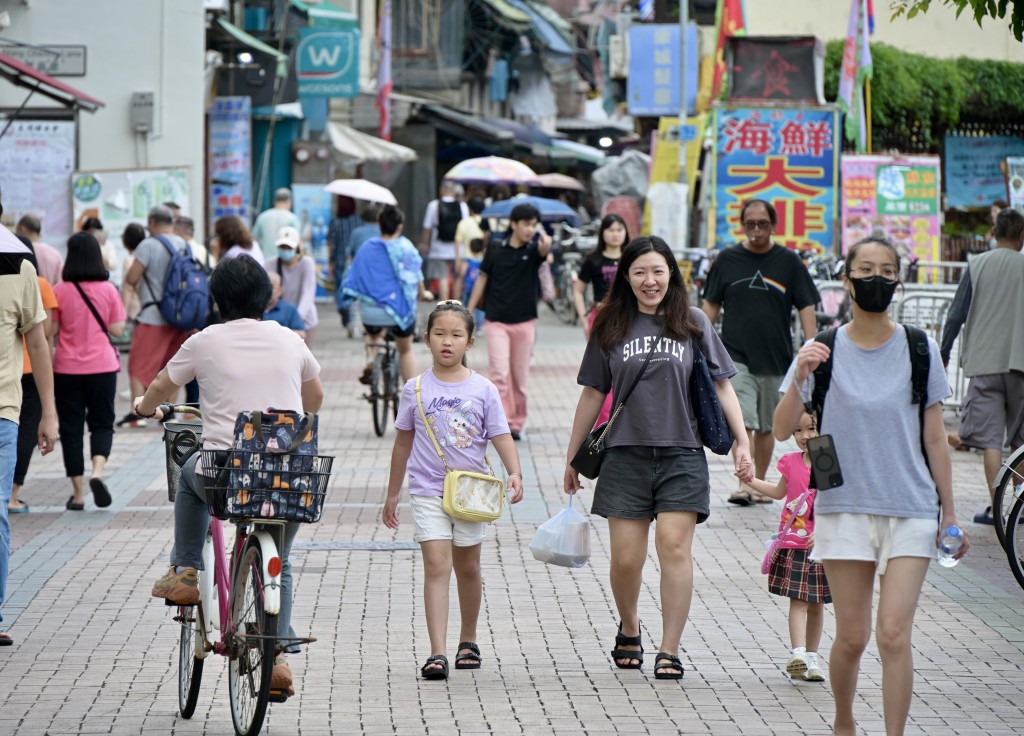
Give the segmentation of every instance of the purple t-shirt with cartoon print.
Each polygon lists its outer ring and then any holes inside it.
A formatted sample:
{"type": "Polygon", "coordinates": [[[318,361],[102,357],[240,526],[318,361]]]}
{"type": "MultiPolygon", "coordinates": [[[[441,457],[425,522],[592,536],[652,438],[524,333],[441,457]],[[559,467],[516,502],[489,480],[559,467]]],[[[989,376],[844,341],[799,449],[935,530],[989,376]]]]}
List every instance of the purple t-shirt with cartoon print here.
{"type": "MultiPolygon", "coordinates": [[[[474,372],[466,380],[456,383],[440,382],[429,369],[421,377],[421,399],[425,415],[452,469],[489,473],[485,458],[488,440],[510,432],[496,387],[487,379],[474,372]]],[[[442,496],[446,471],[427,432],[417,403],[415,389],[416,381],[415,377],[406,383],[401,396],[395,427],[401,430],[414,430],[413,446],[407,468],[409,495],[442,496]]]]}

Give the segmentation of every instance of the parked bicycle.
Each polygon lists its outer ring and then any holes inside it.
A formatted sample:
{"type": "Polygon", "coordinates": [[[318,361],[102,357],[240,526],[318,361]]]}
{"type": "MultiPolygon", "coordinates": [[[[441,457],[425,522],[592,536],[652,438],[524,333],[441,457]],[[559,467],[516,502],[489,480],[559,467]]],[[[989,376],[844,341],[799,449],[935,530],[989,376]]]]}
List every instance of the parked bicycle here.
{"type": "MultiPolygon", "coordinates": [[[[261,730],[269,702],[285,702],[287,692],[271,690],[271,676],[276,652],[300,644],[311,644],[317,638],[279,636],[277,619],[281,605],[282,544],[285,524],[291,521],[317,521],[321,513],[333,458],[317,456],[279,456],[273,460],[273,491],[258,486],[248,475],[253,467],[266,467],[261,454],[237,450],[201,451],[201,421],[164,422],[169,497],[173,501],[182,465],[199,451],[212,520],[202,553],[203,570],[199,577],[199,603],[194,605],[167,604],[177,609],[174,620],[180,624],[178,694],[180,715],[190,719],[197,706],[205,660],[213,653],[228,657],[228,684],[233,725],[237,736],[253,736],[261,730]],[[222,519],[235,524],[230,560],[226,557],[222,519]],[[239,502],[243,508],[273,514],[275,518],[261,518],[236,512],[239,502]]],[[[201,412],[192,406],[162,406],[165,415],[176,412],[201,418],[201,412]]]]}
{"type": "MultiPolygon", "coordinates": [[[[575,284],[578,280],[580,263],[584,256],[580,252],[568,251],[561,254],[561,266],[555,281],[556,287],[556,292],[552,307],[556,315],[562,322],[572,325],[577,324],[578,316],[573,297],[575,284]]],[[[592,298],[587,299],[588,312],[592,305],[592,298]]],[[[590,293],[588,289],[588,297],[590,293]]]]}
{"type": "MultiPolygon", "coordinates": [[[[995,528],[999,542],[1005,548],[1009,547],[1008,519],[1016,502],[1024,496],[1024,447],[1020,447],[1003,463],[996,477],[995,485],[996,489],[993,502],[993,514],[995,522],[995,528]]],[[[1024,555],[1024,542],[1019,549],[1024,555]]]]}
{"type": "Polygon", "coordinates": [[[397,417],[399,399],[401,394],[401,375],[395,339],[390,329],[384,329],[384,346],[378,346],[371,368],[369,390],[363,397],[371,404],[375,434],[381,438],[386,433],[389,411],[392,419],[397,417]]]}

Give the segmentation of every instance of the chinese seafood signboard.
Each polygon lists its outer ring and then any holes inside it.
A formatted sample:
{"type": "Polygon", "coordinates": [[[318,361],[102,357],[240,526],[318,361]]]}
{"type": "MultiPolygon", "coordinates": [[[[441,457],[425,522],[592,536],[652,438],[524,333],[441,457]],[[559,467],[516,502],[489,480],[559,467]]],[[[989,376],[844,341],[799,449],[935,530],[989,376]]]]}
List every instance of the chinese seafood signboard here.
{"type": "Polygon", "coordinates": [[[836,215],[838,160],[838,111],[834,107],[788,108],[749,107],[737,108],[715,108],[714,182],[712,188],[712,211],[716,245],[720,248],[742,241],[744,234],[739,215],[742,203],[750,199],[763,199],[772,203],[779,215],[773,238],[775,242],[795,250],[829,251],[834,245],[833,226],[836,215]]]}
{"type": "Polygon", "coordinates": [[[842,160],[842,239],[844,252],[853,244],[867,236],[883,236],[892,241],[901,254],[922,261],[940,261],[940,159],[933,156],[904,157],[843,155],[842,160]]]}

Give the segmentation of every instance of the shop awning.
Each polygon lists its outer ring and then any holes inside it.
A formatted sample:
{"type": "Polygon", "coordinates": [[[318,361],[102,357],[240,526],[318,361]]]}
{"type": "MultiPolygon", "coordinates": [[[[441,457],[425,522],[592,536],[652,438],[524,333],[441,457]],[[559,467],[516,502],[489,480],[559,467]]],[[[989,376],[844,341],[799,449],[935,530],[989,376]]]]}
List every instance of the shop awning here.
{"type": "Polygon", "coordinates": [[[530,28],[530,16],[525,12],[512,6],[505,0],[481,0],[482,3],[490,8],[493,14],[494,21],[499,25],[517,34],[525,33],[530,28]]]}
{"type": "Polygon", "coordinates": [[[315,5],[299,0],[291,0],[291,5],[302,12],[306,14],[312,26],[350,25],[358,22],[357,16],[327,3],[315,5]]]}
{"type": "Polygon", "coordinates": [[[591,146],[567,140],[556,139],[552,141],[552,148],[556,149],[565,154],[569,154],[580,162],[598,165],[603,164],[607,156],[602,150],[591,146]]]}
{"type": "Polygon", "coordinates": [[[531,27],[538,41],[551,53],[570,56],[574,55],[575,49],[569,42],[556,24],[535,6],[523,0],[505,0],[508,4],[529,16],[531,27]]]}
{"type": "Polygon", "coordinates": [[[498,128],[488,124],[482,120],[440,104],[424,104],[419,109],[418,114],[427,119],[438,128],[454,136],[460,137],[487,144],[509,147],[513,144],[515,136],[511,131],[498,128]]]}
{"type": "Polygon", "coordinates": [[[288,56],[282,53],[243,30],[226,21],[222,17],[218,17],[217,22],[220,27],[231,36],[241,43],[251,48],[276,59],[277,63],[276,76],[285,78],[288,72],[288,56]]]}
{"type": "Polygon", "coordinates": [[[102,101],[86,94],[18,60],[4,54],[0,54],[0,75],[15,85],[32,90],[68,107],[76,107],[92,112],[106,104],[102,101]]]}
{"type": "Polygon", "coordinates": [[[335,122],[329,122],[327,126],[330,142],[338,153],[356,163],[377,162],[410,162],[418,159],[417,152],[408,147],[381,139],[358,130],[335,122]]]}

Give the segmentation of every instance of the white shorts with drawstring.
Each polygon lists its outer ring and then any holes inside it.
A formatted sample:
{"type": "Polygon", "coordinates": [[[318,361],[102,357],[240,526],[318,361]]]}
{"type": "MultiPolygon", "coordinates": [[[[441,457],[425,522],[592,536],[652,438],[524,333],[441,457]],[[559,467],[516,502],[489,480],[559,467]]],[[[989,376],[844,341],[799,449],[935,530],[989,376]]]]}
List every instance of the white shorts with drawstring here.
{"type": "Polygon", "coordinates": [[[852,513],[817,513],[815,518],[814,545],[811,555],[812,561],[843,560],[875,562],[878,575],[884,574],[889,560],[896,557],[917,557],[932,558],[936,556],[937,519],[911,518],[852,513]]]}
{"type": "Polygon", "coordinates": [[[416,543],[438,540],[451,540],[455,547],[469,547],[481,543],[486,536],[487,523],[483,522],[476,522],[454,519],[444,512],[441,496],[410,495],[410,504],[415,530],[414,539],[416,543]]]}

